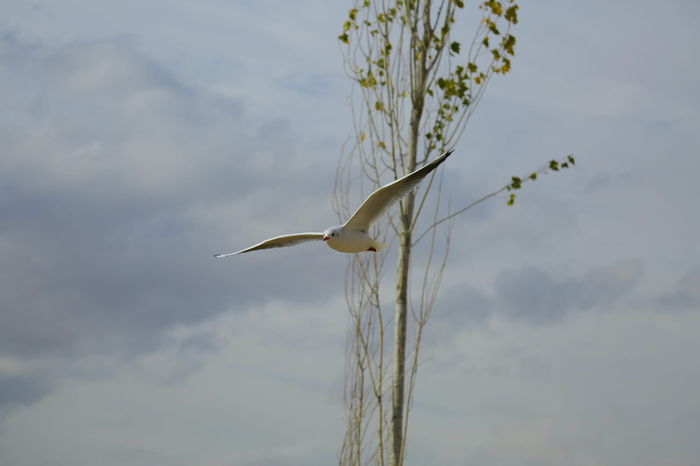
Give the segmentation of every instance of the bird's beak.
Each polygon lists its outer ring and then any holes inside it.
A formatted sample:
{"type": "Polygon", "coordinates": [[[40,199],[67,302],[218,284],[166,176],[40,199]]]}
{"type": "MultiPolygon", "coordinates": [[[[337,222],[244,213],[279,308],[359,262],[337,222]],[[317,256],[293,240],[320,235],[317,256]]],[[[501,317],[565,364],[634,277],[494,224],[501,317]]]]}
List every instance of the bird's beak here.
{"type": "Polygon", "coordinates": [[[328,236],[324,236],[323,239],[323,241],[328,241],[329,239],[329,237],[328,236]]]}

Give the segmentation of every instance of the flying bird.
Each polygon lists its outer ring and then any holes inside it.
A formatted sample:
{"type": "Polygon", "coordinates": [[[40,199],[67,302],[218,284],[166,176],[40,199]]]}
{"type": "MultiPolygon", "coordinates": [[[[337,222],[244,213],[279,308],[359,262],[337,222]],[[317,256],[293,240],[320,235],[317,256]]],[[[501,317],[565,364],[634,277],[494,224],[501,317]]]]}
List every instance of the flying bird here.
{"type": "Polygon", "coordinates": [[[449,150],[430,163],[415,171],[376,190],[370,195],[345,224],[328,228],[322,233],[312,232],[284,235],[271,238],[245,249],[236,252],[224,254],[216,254],[215,257],[222,258],[257,250],[285,247],[312,241],[325,241],[329,247],[337,251],[347,253],[355,253],[367,251],[378,252],[388,245],[377,241],[368,235],[370,225],[388,209],[405,196],[424,178],[446,160],[453,150],[449,150]]]}

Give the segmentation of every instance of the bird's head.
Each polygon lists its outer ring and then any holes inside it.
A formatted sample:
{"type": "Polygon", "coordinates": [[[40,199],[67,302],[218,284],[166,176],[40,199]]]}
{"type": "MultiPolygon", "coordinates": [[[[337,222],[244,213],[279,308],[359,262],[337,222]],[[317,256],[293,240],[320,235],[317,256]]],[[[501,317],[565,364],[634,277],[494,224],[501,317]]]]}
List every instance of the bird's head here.
{"type": "Polygon", "coordinates": [[[323,233],[323,241],[327,241],[339,238],[342,234],[343,230],[342,231],[342,227],[338,226],[337,227],[333,227],[326,229],[323,233]]]}

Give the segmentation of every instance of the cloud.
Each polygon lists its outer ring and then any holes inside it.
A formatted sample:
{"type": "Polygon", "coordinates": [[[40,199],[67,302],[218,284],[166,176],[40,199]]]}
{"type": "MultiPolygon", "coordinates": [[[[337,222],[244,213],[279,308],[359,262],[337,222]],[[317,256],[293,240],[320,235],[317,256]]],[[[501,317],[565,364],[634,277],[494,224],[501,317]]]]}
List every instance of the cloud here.
{"type": "Polygon", "coordinates": [[[446,290],[437,303],[427,330],[428,342],[445,341],[446,337],[458,335],[468,330],[487,329],[495,318],[502,318],[515,323],[525,323],[531,325],[550,325],[563,322],[577,313],[594,310],[609,311],[622,302],[631,302],[635,300],[635,289],[644,275],[644,264],[642,260],[627,260],[604,266],[594,267],[583,275],[558,277],[542,267],[533,265],[504,269],[497,273],[491,284],[483,287],[465,284],[446,290]],[[434,341],[431,335],[440,338],[434,341]]]}
{"type": "Polygon", "coordinates": [[[597,268],[580,278],[556,279],[540,268],[532,266],[516,270],[505,270],[498,275],[495,285],[496,292],[503,304],[500,308],[507,317],[514,320],[528,322],[534,324],[549,324],[562,320],[571,312],[588,310],[597,307],[610,307],[618,299],[631,291],[643,275],[643,263],[640,259],[597,268]]]}
{"type": "Polygon", "coordinates": [[[678,282],[675,289],[671,292],[663,294],[656,299],[656,308],[661,311],[671,310],[698,311],[700,308],[700,269],[694,268],[683,275],[678,282]]]}
{"type": "MultiPolygon", "coordinates": [[[[161,344],[160,333],[177,323],[194,323],[236,306],[242,312],[253,303],[283,295],[304,301],[324,299],[324,292],[308,292],[324,279],[312,284],[291,260],[275,268],[281,279],[271,279],[269,255],[247,265],[247,273],[229,276],[233,262],[215,261],[211,255],[227,248],[235,249],[285,231],[292,217],[309,222],[299,229],[323,228],[334,220],[330,206],[324,216],[317,207],[330,205],[318,193],[330,200],[333,178],[312,177],[305,183],[297,182],[315,165],[314,173],[332,173],[333,160],[317,163],[308,148],[292,135],[284,119],[257,123],[247,118],[245,101],[213,95],[178,81],[170,72],[139,52],[131,41],[120,39],[73,44],[56,48],[24,43],[7,33],[3,38],[0,75],[14,118],[0,123],[2,160],[0,214],[0,255],[2,279],[0,353],[28,360],[45,357],[66,358],[87,352],[148,352],[161,344]],[[266,179],[266,184],[253,184],[257,177],[266,179]],[[256,220],[242,224],[240,218],[256,220]]],[[[0,402],[13,402],[18,384],[30,384],[35,378],[4,378],[7,398],[0,402]]],[[[27,390],[26,401],[35,399],[40,390],[27,390]]],[[[305,261],[311,268],[327,256],[305,261]]],[[[305,248],[289,253],[305,255],[305,248]]]]}
{"type": "Polygon", "coordinates": [[[465,284],[457,288],[446,289],[437,300],[425,332],[425,344],[432,346],[454,337],[469,329],[473,330],[482,328],[488,325],[494,311],[495,302],[491,294],[484,290],[472,285],[465,284]]]}
{"type": "Polygon", "coordinates": [[[223,464],[273,464],[287,454],[292,464],[325,464],[336,455],[336,440],[342,424],[340,393],[334,388],[342,374],[342,336],[344,332],[344,315],[328,312],[327,308],[277,302],[247,315],[231,311],[197,324],[176,326],[167,331],[158,350],[126,359],[117,355],[84,355],[76,357],[72,372],[63,376],[60,384],[41,400],[23,409],[10,412],[4,421],[8,434],[0,437],[0,462],[6,463],[4,455],[26,448],[33,442],[51,446],[33,455],[35,464],[50,464],[53,455],[60,450],[63,464],[88,464],[97,457],[105,457],[116,463],[128,456],[137,464],[223,464]],[[192,448],[193,437],[201,448],[192,448]]]}
{"type": "Polygon", "coordinates": [[[2,414],[2,405],[9,405],[10,408],[16,405],[29,405],[41,399],[50,389],[48,382],[45,377],[28,375],[7,375],[0,373],[0,414],[2,414]]]}

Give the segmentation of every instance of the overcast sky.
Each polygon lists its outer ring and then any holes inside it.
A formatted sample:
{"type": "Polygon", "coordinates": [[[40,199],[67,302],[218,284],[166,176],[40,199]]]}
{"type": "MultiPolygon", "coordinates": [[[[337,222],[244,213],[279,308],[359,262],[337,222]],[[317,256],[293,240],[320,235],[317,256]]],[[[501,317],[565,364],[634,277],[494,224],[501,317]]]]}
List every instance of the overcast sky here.
{"type": "MultiPolygon", "coordinates": [[[[0,464],[9,466],[180,465],[227,466],[334,465],[344,432],[342,396],[347,317],[344,298],[345,256],[317,243],[217,260],[211,254],[237,250],[278,233],[321,230],[337,222],[331,206],[335,168],[351,126],[348,81],[336,39],[351,3],[335,1],[203,1],[3,0],[0,30],[0,464]]],[[[443,172],[451,206],[464,205],[551,159],[574,154],[577,168],[543,177],[524,187],[513,208],[498,198],[462,214],[454,223],[452,252],[427,332],[407,448],[407,465],[545,465],[688,466],[700,464],[700,218],[697,207],[700,166],[700,61],[700,4],[696,0],[590,2],[522,2],[512,74],[495,78],[443,172]]]]}

